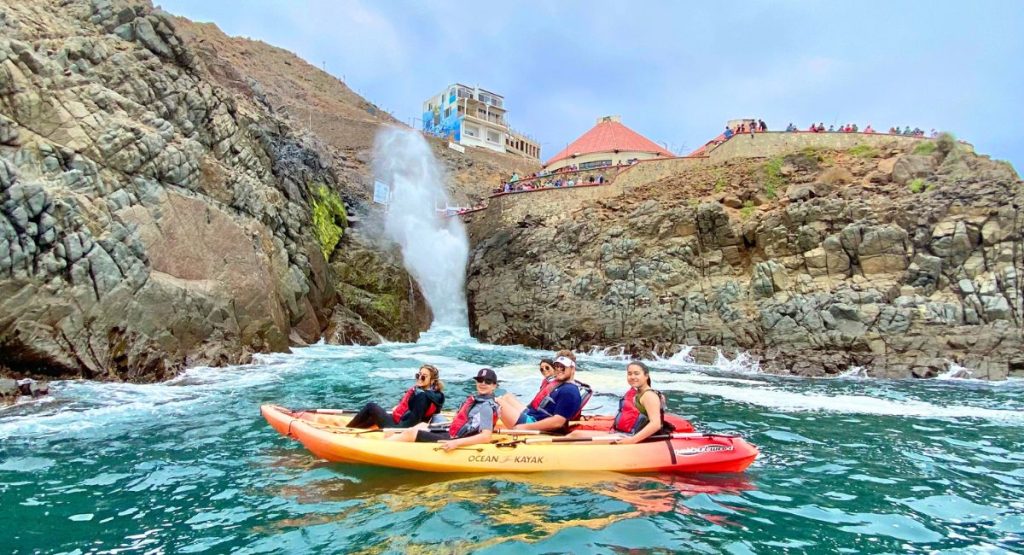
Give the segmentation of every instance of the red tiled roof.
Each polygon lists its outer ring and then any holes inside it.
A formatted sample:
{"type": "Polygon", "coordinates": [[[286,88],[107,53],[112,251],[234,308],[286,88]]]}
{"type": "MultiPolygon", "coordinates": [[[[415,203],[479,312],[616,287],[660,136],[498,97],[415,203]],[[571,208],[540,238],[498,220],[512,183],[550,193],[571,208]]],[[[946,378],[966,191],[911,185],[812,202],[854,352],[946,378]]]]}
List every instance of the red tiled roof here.
{"type": "Polygon", "coordinates": [[[546,162],[545,167],[574,155],[580,155],[600,152],[625,151],[648,152],[654,153],[672,158],[674,154],[617,121],[605,120],[596,125],[546,162]]]}

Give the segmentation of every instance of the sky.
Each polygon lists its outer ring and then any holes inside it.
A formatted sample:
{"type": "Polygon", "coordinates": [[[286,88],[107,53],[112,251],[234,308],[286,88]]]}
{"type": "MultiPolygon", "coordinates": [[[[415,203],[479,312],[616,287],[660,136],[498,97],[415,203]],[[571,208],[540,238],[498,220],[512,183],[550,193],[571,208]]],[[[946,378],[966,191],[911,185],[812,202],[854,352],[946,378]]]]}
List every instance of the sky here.
{"type": "Polygon", "coordinates": [[[1008,160],[1020,171],[1024,164],[1024,3],[1018,0],[965,2],[961,0],[831,2],[806,0],[701,2],[644,1],[630,2],[592,1],[474,2],[374,0],[155,0],[164,10],[198,21],[213,22],[228,34],[257,39],[292,51],[343,80],[352,89],[407,124],[419,121],[423,102],[455,82],[476,85],[504,96],[510,125],[540,142],[545,160],[590,129],[601,115],[620,115],[624,124],[674,152],[686,154],[720,133],[729,118],[764,118],[770,129],[781,130],[790,122],[805,130],[811,123],[872,125],[878,131],[897,125],[949,131],[994,158],[1008,160]]]}

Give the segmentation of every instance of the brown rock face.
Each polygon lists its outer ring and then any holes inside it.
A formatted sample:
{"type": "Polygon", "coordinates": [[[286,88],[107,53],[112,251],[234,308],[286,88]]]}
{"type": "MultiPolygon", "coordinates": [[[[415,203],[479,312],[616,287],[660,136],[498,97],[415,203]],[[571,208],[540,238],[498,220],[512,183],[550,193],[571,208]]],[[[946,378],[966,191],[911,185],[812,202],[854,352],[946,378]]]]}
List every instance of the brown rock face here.
{"type": "MultiPolygon", "coordinates": [[[[334,317],[338,286],[313,234],[311,209],[322,189],[346,198],[346,184],[338,182],[330,160],[310,137],[296,136],[249,84],[225,89],[215,76],[228,80],[220,65],[212,69],[176,31],[173,19],[144,2],[109,0],[33,0],[3,6],[0,31],[0,364],[13,373],[141,380],[163,379],[188,365],[243,363],[253,354],[318,340],[334,317]]],[[[359,242],[347,232],[337,249],[359,242]]]]}
{"type": "Polygon", "coordinates": [[[471,216],[472,251],[468,287],[473,334],[484,341],[554,347],[621,346],[634,353],[670,353],[685,345],[754,353],[767,370],[808,375],[834,374],[855,366],[865,367],[872,376],[934,377],[955,361],[992,380],[1024,374],[1024,295],[1020,281],[1024,266],[1024,185],[1010,166],[974,154],[969,147],[946,141],[931,157],[910,155],[911,147],[895,145],[864,155],[809,149],[769,162],[749,158],[683,166],[671,177],[609,190],[602,200],[574,200],[575,191],[562,191],[533,206],[529,195],[503,203],[501,213],[482,212],[471,216]],[[503,221],[506,214],[547,213],[535,226],[503,221]],[[742,200],[740,209],[709,200],[730,197],[742,200]],[[770,175],[767,166],[784,170],[770,175]]]}

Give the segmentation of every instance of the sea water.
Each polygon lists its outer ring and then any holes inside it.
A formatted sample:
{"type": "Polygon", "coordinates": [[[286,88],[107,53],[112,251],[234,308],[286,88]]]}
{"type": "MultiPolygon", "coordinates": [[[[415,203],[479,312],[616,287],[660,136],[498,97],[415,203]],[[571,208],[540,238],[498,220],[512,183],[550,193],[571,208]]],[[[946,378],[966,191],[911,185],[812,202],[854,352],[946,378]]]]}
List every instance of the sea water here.
{"type": "MultiPolygon", "coordinates": [[[[336,553],[467,552],[622,553],[632,550],[721,553],[922,552],[1006,552],[1024,550],[1024,387],[1018,382],[994,384],[971,380],[900,381],[786,378],[759,374],[723,359],[714,367],[697,366],[683,356],[652,361],[654,386],[666,394],[670,411],[688,417],[700,430],[741,432],[763,455],[744,474],[715,476],[553,473],[485,475],[434,474],[324,462],[270,428],[258,414],[262,402],[298,407],[357,408],[366,402],[395,403],[423,362],[439,366],[451,408],[473,390],[471,378],[481,366],[495,368],[505,390],[531,397],[539,382],[538,359],[548,353],[518,347],[480,344],[458,329],[436,329],[414,344],[389,344],[373,347],[319,345],[261,358],[252,365],[218,369],[195,368],[164,384],[138,385],[69,381],[54,383],[51,397],[0,410],[0,553],[336,553]]],[[[623,359],[604,353],[581,356],[579,378],[597,389],[589,411],[611,414],[626,386],[623,359]]]]}

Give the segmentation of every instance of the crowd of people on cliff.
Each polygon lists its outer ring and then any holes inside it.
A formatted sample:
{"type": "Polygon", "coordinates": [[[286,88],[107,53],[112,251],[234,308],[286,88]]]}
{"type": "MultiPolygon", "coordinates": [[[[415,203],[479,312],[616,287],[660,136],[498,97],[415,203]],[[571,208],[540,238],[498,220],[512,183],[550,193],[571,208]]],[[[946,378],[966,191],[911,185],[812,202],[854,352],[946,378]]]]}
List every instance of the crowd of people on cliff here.
{"type": "MultiPolygon", "coordinates": [[[[827,130],[823,122],[811,124],[807,131],[813,133],[862,133],[873,134],[877,133],[869,123],[862,131],[856,123],[850,123],[836,127],[835,125],[830,125],[827,130]]],[[[887,134],[914,137],[926,137],[926,131],[916,127],[912,129],[908,126],[904,126],[903,131],[897,125],[887,130],[887,134]]],[[[784,131],[789,132],[796,132],[801,131],[791,122],[784,131]]],[[[930,133],[931,138],[938,137],[938,132],[933,128],[930,133]]]]}
{"type": "Polygon", "coordinates": [[[558,188],[588,185],[600,185],[606,183],[606,178],[603,172],[598,173],[587,176],[579,175],[581,171],[575,164],[553,171],[540,171],[522,178],[518,173],[514,173],[501,187],[493,190],[492,194],[497,194],[526,191],[550,188],[558,188]]]}
{"type": "Polygon", "coordinates": [[[755,120],[745,121],[733,126],[726,125],[723,135],[726,140],[738,134],[745,134],[749,133],[753,139],[754,133],[762,133],[768,131],[767,123],[760,119],[755,120]]]}
{"type": "Polygon", "coordinates": [[[374,402],[366,404],[349,423],[347,427],[365,429],[378,428],[384,430],[389,441],[438,443],[446,451],[466,446],[489,443],[500,420],[505,429],[526,430],[581,438],[612,435],[620,445],[638,443],[656,434],[671,433],[675,428],[665,418],[665,397],[652,388],[649,368],[639,360],[626,364],[626,381],[629,387],[619,402],[619,409],[608,431],[569,431],[570,425],[580,420],[582,411],[594,393],[592,387],[576,379],[577,363],[575,354],[570,350],[560,350],[551,358],[541,358],[539,365],[541,381],[537,392],[528,403],[509,392],[496,397],[500,379],[492,368],[480,368],[475,377],[475,392],[462,401],[450,422],[439,415],[446,401],[445,387],[437,367],[425,363],[416,373],[414,382],[390,412],[374,402]]]}

